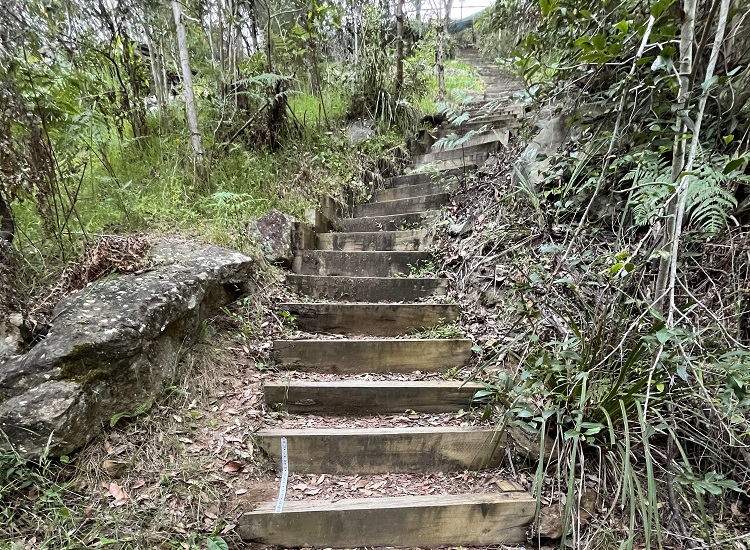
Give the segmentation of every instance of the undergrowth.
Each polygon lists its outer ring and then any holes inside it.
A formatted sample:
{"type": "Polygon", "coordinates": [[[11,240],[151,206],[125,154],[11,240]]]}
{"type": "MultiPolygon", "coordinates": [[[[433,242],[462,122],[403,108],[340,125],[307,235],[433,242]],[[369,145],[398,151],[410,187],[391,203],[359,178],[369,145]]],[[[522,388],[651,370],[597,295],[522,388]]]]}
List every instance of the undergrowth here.
{"type": "MultiPolygon", "coordinates": [[[[639,234],[592,223],[569,250],[561,235],[567,227],[555,199],[513,178],[511,164],[517,154],[512,151],[477,178],[467,178],[455,198],[447,217],[454,222],[473,222],[473,232],[458,240],[446,235],[438,245],[445,259],[440,269],[450,274],[464,308],[462,323],[480,351],[476,374],[487,386],[476,397],[492,402],[504,416],[501,426],[514,425],[535,436],[541,462],[523,462],[519,453],[514,465],[527,480],[540,502],[539,518],[558,515],[561,543],[581,547],[661,548],[673,545],[704,548],[740,544],[748,538],[750,454],[750,350],[736,313],[743,308],[743,294],[735,290],[748,284],[746,269],[738,268],[748,255],[747,227],[723,233],[694,252],[680,269],[680,324],[669,329],[643,286],[655,277],[648,252],[633,253],[639,234]],[[584,505],[593,496],[593,506],[584,505]]],[[[545,520],[537,537],[551,536],[545,520]]],[[[606,220],[625,219],[620,211],[606,220]]]]}

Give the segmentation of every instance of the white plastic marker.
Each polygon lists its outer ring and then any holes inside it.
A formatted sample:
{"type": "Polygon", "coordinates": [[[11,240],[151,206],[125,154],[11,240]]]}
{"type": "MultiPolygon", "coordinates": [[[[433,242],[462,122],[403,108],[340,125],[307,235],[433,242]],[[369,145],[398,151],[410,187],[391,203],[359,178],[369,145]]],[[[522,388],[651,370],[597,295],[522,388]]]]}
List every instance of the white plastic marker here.
{"type": "Polygon", "coordinates": [[[280,489],[275,509],[275,513],[281,513],[286,494],[288,479],[288,463],[287,440],[284,436],[281,439],[282,467],[282,473],[280,489]]]}

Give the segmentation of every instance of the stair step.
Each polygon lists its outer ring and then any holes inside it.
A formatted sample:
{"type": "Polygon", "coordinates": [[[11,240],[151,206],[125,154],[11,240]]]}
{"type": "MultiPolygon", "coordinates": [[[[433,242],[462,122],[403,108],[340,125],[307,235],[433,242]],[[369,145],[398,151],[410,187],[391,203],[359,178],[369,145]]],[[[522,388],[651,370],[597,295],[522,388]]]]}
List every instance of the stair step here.
{"type": "Polygon", "coordinates": [[[383,180],[383,188],[395,188],[421,184],[439,181],[446,178],[455,177],[462,177],[468,172],[475,170],[477,166],[468,165],[457,169],[450,169],[443,171],[436,171],[417,174],[406,174],[387,178],[383,180]]]}
{"type": "Polygon", "coordinates": [[[482,166],[489,156],[489,153],[475,153],[477,154],[470,155],[462,159],[448,160],[437,160],[420,164],[415,164],[410,167],[410,170],[415,171],[421,171],[435,169],[442,169],[459,168],[465,165],[470,164],[482,166]]]}
{"type": "Polygon", "coordinates": [[[296,473],[359,474],[402,473],[475,470],[498,467],[503,460],[505,439],[504,433],[491,428],[455,427],[379,428],[327,428],[263,429],[255,433],[256,441],[277,467],[281,465],[281,437],[287,438],[289,470],[296,473]]]}
{"type": "Polygon", "coordinates": [[[343,277],[288,274],[286,278],[287,284],[296,291],[312,298],[336,300],[350,302],[380,302],[411,301],[432,296],[445,295],[447,291],[448,281],[442,278],[399,278],[377,277],[343,277]]]}
{"type": "Polygon", "coordinates": [[[418,371],[429,372],[438,372],[454,367],[464,366],[470,360],[472,343],[471,339],[352,339],[324,340],[313,339],[309,340],[274,340],[272,355],[278,366],[285,369],[345,374],[366,373],[389,373],[418,371]]]}
{"type": "Polygon", "coordinates": [[[364,203],[356,205],[354,209],[354,217],[400,214],[438,209],[447,204],[450,198],[450,192],[444,192],[437,194],[377,202],[364,203]]]}
{"type": "Polygon", "coordinates": [[[363,334],[375,336],[395,336],[445,323],[453,323],[459,316],[459,306],[451,304],[371,304],[347,303],[282,303],[277,306],[278,310],[290,312],[294,317],[294,323],[299,329],[309,332],[317,332],[347,334],[363,334]]]}
{"type": "Polygon", "coordinates": [[[501,144],[499,137],[490,141],[470,146],[461,146],[454,148],[446,148],[438,150],[434,150],[426,154],[412,157],[413,164],[424,164],[438,160],[450,160],[459,159],[479,153],[493,153],[499,151],[501,144]]]}
{"type": "Polygon", "coordinates": [[[373,195],[372,202],[381,202],[399,200],[446,193],[452,193],[459,187],[459,180],[455,177],[451,177],[436,181],[432,181],[425,183],[386,189],[377,190],[373,195]]]}
{"type": "Polygon", "coordinates": [[[502,493],[410,496],[348,499],[336,501],[308,501],[285,503],[282,513],[275,513],[275,502],[262,503],[253,510],[242,515],[239,520],[239,534],[246,541],[285,547],[319,547],[342,548],[369,547],[398,547],[479,546],[526,543],[526,528],[534,519],[536,503],[531,496],[523,492],[503,492],[502,493]]]}
{"type": "Polygon", "coordinates": [[[409,410],[426,413],[454,412],[469,407],[476,392],[484,388],[483,384],[455,381],[418,381],[414,382],[386,381],[347,380],[331,382],[292,381],[266,382],[264,386],[264,394],[267,405],[274,407],[279,406],[290,413],[347,416],[389,414],[397,414],[409,410]]]}
{"type": "Polygon", "coordinates": [[[426,230],[408,230],[404,231],[349,232],[343,233],[336,232],[318,234],[316,240],[318,249],[323,250],[358,251],[412,251],[425,250],[431,243],[432,238],[426,230]]]}
{"type": "Polygon", "coordinates": [[[321,250],[302,250],[295,256],[292,268],[293,273],[308,275],[353,276],[374,277],[393,277],[417,271],[433,260],[433,253],[422,251],[358,251],[352,252],[321,250]]]}
{"type": "Polygon", "coordinates": [[[341,230],[345,232],[364,232],[395,231],[402,230],[406,227],[422,226],[427,223],[431,222],[442,213],[438,210],[430,210],[432,211],[417,212],[402,214],[379,216],[373,216],[354,218],[347,218],[338,220],[338,224],[341,230]]]}

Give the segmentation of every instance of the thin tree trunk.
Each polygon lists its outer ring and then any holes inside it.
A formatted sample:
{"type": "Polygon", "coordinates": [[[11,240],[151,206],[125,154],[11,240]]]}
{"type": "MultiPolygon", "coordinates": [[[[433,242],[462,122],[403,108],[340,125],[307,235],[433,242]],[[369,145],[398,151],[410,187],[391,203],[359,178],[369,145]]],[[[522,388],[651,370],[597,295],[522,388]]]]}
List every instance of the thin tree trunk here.
{"type": "Polygon", "coordinates": [[[4,240],[8,242],[12,242],[15,235],[15,225],[10,208],[6,203],[2,196],[0,196],[0,239],[4,240]]]}
{"type": "Polygon", "coordinates": [[[183,82],[187,119],[193,148],[196,159],[201,159],[204,155],[198,123],[197,114],[195,106],[193,85],[192,80],[192,74],[190,66],[186,30],[182,17],[182,7],[179,1],[173,0],[172,5],[177,32],[178,46],[183,76],[183,82]]]}
{"type": "Polygon", "coordinates": [[[438,75],[439,93],[440,99],[444,99],[446,95],[444,70],[445,68],[445,47],[448,37],[448,27],[450,19],[450,14],[454,0],[446,0],[444,5],[445,11],[444,18],[440,22],[438,28],[437,61],[438,75]]]}
{"type": "Polygon", "coordinates": [[[258,34],[257,11],[256,2],[255,0],[251,0],[249,5],[250,13],[250,30],[252,42],[253,50],[252,54],[255,54],[259,49],[258,34]]]}
{"type": "MultiPolygon", "coordinates": [[[[681,175],[679,183],[675,192],[677,205],[674,228],[671,244],[668,289],[669,301],[668,325],[672,322],[676,307],[674,294],[677,274],[677,261],[679,250],[679,243],[687,202],[689,176],[687,175],[693,168],[699,145],[701,128],[709,91],[708,86],[703,86],[698,111],[693,130],[689,154],[683,171],[685,175],[681,175]]],[[[727,24],[730,5],[730,0],[721,0],[715,38],[704,78],[704,85],[712,79],[722,46],[727,24]]]]}
{"type": "Polygon", "coordinates": [[[404,54],[404,13],[403,8],[404,0],[397,0],[396,15],[397,52],[395,84],[396,96],[400,97],[403,86],[404,54]]]}
{"type": "MultiPolygon", "coordinates": [[[[693,46],[695,31],[695,18],[697,6],[696,0],[683,0],[683,18],[680,35],[680,51],[679,84],[676,109],[678,130],[673,145],[672,174],[671,180],[676,183],[681,179],[685,163],[685,138],[688,128],[686,121],[688,114],[686,110],[690,94],[689,81],[693,63],[693,46]]],[[[659,270],[655,287],[656,309],[665,314],[667,301],[665,300],[672,259],[662,254],[659,264],[659,270]]],[[[676,192],[670,198],[667,210],[662,248],[667,247],[673,247],[677,233],[677,224],[678,197],[676,192]]]]}

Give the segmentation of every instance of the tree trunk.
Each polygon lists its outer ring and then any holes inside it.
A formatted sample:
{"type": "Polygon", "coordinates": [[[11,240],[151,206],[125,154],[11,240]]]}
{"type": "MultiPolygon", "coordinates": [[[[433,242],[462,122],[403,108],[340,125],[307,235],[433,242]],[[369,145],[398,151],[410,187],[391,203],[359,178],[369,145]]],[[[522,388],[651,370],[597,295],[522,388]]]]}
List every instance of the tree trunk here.
{"type": "Polygon", "coordinates": [[[676,203],[674,227],[674,232],[671,236],[671,250],[669,256],[670,263],[669,268],[667,290],[669,300],[668,325],[671,325],[676,307],[674,293],[677,274],[677,262],[679,250],[679,242],[686,209],[689,178],[688,173],[693,170],[700,142],[700,133],[709,90],[707,85],[713,77],[721,49],[727,24],[730,5],[730,0],[721,0],[715,38],[708,64],[705,71],[704,84],[701,88],[702,94],[699,101],[698,112],[691,133],[692,133],[689,153],[674,194],[676,203]]]}
{"type": "MultiPolygon", "coordinates": [[[[672,181],[676,183],[681,180],[681,176],[685,163],[685,137],[688,129],[686,119],[690,115],[686,110],[690,94],[689,81],[693,63],[693,44],[695,32],[695,17],[697,5],[696,0],[683,0],[682,12],[683,16],[680,35],[680,50],[679,85],[676,108],[678,129],[673,146],[672,173],[672,181]]],[[[669,275],[673,259],[666,254],[662,254],[659,264],[659,269],[655,289],[655,308],[665,314],[667,302],[666,298],[669,275]]],[[[676,191],[670,198],[668,204],[663,239],[661,249],[671,248],[677,235],[677,220],[678,198],[676,191]]]]}
{"type": "Polygon", "coordinates": [[[415,18],[417,22],[421,23],[421,16],[422,0],[414,0],[413,4],[415,9],[415,18]]]}
{"type": "Polygon", "coordinates": [[[183,82],[187,119],[193,148],[196,159],[201,159],[204,154],[198,124],[197,114],[194,99],[194,93],[192,81],[192,74],[190,66],[186,30],[182,17],[182,7],[179,1],[173,0],[172,5],[177,32],[178,46],[183,76],[183,82]]]}
{"type": "Polygon", "coordinates": [[[437,46],[437,65],[438,73],[439,95],[441,100],[446,97],[444,70],[445,58],[445,46],[448,36],[448,26],[450,19],[450,13],[452,8],[453,0],[445,0],[444,6],[445,10],[444,17],[438,24],[437,31],[438,35],[437,46]]]}
{"type": "Polygon", "coordinates": [[[1,195],[0,198],[0,239],[4,240],[8,242],[12,242],[15,235],[15,224],[9,207],[1,195]]]}
{"type": "Polygon", "coordinates": [[[396,96],[400,98],[403,87],[404,52],[404,15],[403,8],[404,0],[397,0],[396,15],[397,52],[395,84],[396,96]]]}

